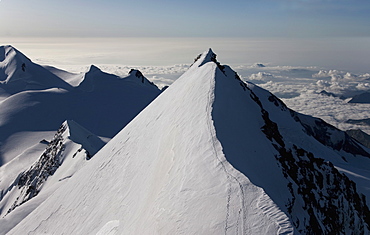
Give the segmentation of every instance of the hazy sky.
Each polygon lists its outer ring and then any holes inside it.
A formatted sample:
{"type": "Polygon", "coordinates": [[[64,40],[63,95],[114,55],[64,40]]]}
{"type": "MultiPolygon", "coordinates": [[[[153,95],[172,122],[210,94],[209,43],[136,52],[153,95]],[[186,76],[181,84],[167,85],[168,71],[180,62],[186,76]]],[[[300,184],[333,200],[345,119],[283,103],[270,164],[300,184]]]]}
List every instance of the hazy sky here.
{"type": "Polygon", "coordinates": [[[168,0],[112,0],[108,1],[98,0],[68,0],[62,1],[40,0],[0,0],[0,37],[30,36],[35,37],[58,37],[62,36],[71,37],[114,37],[199,37],[287,37],[370,36],[370,0],[364,0],[227,0],[188,0],[184,1],[168,0]]]}

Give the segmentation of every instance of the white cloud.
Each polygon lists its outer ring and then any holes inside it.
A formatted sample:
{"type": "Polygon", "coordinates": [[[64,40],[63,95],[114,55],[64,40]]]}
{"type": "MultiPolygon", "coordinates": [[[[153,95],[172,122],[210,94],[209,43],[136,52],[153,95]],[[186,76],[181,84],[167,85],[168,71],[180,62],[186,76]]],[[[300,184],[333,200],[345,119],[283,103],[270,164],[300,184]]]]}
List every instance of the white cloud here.
{"type": "Polygon", "coordinates": [[[322,78],[329,77],[331,76],[331,72],[332,70],[329,71],[321,70],[317,73],[312,75],[313,78],[322,78]]]}
{"type": "Polygon", "coordinates": [[[359,77],[364,80],[370,80],[370,73],[366,73],[359,76],[359,77]]]}
{"type": "Polygon", "coordinates": [[[315,93],[305,93],[293,98],[287,99],[282,99],[285,104],[290,108],[301,113],[302,113],[320,118],[342,130],[355,129],[361,129],[366,132],[370,134],[370,126],[363,126],[345,123],[349,119],[361,119],[370,118],[370,104],[350,104],[345,101],[340,99],[337,97],[326,96],[315,93]]]}
{"type": "Polygon", "coordinates": [[[313,78],[331,78],[331,81],[334,82],[339,82],[343,80],[352,81],[357,81],[366,79],[370,78],[370,74],[366,73],[366,74],[357,75],[349,72],[340,71],[336,70],[331,70],[327,71],[325,70],[321,70],[317,73],[312,75],[313,78]]]}
{"type": "Polygon", "coordinates": [[[320,88],[325,88],[330,87],[331,83],[330,85],[330,82],[322,80],[318,80],[316,83],[316,85],[320,88]]]}
{"type": "Polygon", "coordinates": [[[258,72],[258,73],[250,75],[249,79],[252,80],[268,80],[273,78],[273,75],[269,73],[263,72],[258,72]]]}
{"type": "Polygon", "coordinates": [[[357,90],[369,91],[370,89],[370,83],[358,83],[356,87],[357,90]]]}
{"type": "Polygon", "coordinates": [[[358,76],[350,73],[348,72],[342,77],[345,79],[350,80],[354,80],[358,79],[358,76]]]}

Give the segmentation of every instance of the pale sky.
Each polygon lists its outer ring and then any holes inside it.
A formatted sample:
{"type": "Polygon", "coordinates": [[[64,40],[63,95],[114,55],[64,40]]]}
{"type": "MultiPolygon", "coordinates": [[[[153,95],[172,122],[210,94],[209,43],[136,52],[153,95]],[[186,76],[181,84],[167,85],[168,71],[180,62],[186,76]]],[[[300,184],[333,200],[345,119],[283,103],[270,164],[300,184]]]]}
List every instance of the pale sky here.
{"type": "Polygon", "coordinates": [[[68,0],[62,1],[40,0],[0,0],[0,37],[95,37],[329,37],[370,37],[370,0],[256,0],[252,1],[244,0],[189,0],[185,1],[163,0],[112,0],[108,1],[98,0],[68,0]]]}

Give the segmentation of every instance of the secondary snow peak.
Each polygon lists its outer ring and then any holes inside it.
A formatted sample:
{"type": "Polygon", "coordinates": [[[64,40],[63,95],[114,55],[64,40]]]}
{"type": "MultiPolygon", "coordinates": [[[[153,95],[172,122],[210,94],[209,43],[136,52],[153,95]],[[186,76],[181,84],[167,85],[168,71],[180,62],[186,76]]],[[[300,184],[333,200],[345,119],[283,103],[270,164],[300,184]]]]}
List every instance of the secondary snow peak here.
{"type": "Polygon", "coordinates": [[[66,128],[67,138],[71,139],[74,142],[82,145],[83,148],[87,151],[89,156],[92,156],[106,144],[100,139],[100,138],[93,134],[88,130],[83,127],[73,120],[67,120],[61,125],[66,128]]]}
{"type": "MultiPolygon", "coordinates": [[[[6,70],[6,74],[11,74],[15,72],[15,70],[20,70],[23,72],[25,72],[28,65],[32,63],[31,60],[15,48],[10,45],[5,45],[7,46],[0,46],[0,69],[6,70]]],[[[4,79],[0,79],[0,81],[2,80],[4,79]]]]}
{"type": "Polygon", "coordinates": [[[142,73],[138,70],[134,69],[132,69],[129,71],[129,75],[133,75],[138,78],[143,78],[144,77],[142,73]]]}
{"type": "Polygon", "coordinates": [[[94,65],[90,65],[90,67],[87,73],[102,72],[98,67],[94,65]]]}
{"type": "Polygon", "coordinates": [[[135,69],[131,69],[129,72],[129,76],[125,79],[130,78],[132,78],[137,81],[138,79],[141,83],[146,84],[150,84],[152,86],[156,87],[156,85],[152,82],[149,81],[139,70],[135,69]]]}
{"type": "Polygon", "coordinates": [[[6,45],[4,46],[0,46],[0,63],[6,60],[11,60],[15,59],[20,60],[24,62],[28,61],[32,61],[22,53],[12,46],[10,45],[6,45]]]}
{"type": "MultiPolygon", "coordinates": [[[[52,185],[71,177],[76,172],[99,150],[106,144],[101,139],[74,121],[72,120],[66,120],[60,127],[40,157],[27,169],[21,172],[18,176],[5,192],[0,199],[0,208],[5,210],[1,212],[5,216],[11,215],[15,209],[38,195],[44,187],[47,191],[54,187],[52,185]],[[48,179],[54,176],[54,181],[48,179]],[[44,185],[49,182],[49,186],[44,185]],[[5,198],[3,203],[1,198],[5,198]]],[[[33,203],[39,204],[36,199],[33,203]]]]}
{"type": "Polygon", "coordinates": [[[0,82],[7,83],[9,82],[11,76],[12,77],[18,70],[21,74],[22,73],[26,72],[28,66],[32,63],[31,60],[24,55],[16,49],[10,45],[5,45],[7,46],[0,46],[0,71],[1,69],[0,78],[0,82]]]}
{"type": "Polygon", "coordinates": [[[135,69],[131,69],[129,72],[129,76],[133,76],[141,80],[141,81],[143,84],[146,79],[140,71],[135,69]]]}
{"type": "Polygon", "coordinates": [[[63,80],[50,72],[48,70],[41,66],[32,62],[29,58],[13,47],[9,45],[7,46],[0,46],[0,87],[4,92],[3,96],[8,96],[22,91],[31,90],[42,90],[52,88],[54,87],[66,89],[67,90],[71,88],[71,86],[63,80]]]}

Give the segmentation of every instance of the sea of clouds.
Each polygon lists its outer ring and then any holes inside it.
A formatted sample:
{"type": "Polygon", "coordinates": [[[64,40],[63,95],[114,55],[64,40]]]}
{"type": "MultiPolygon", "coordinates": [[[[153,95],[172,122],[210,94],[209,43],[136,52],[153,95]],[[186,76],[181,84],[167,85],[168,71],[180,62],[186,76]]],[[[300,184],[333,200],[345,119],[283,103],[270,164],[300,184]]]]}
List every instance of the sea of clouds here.
{"type": "Polygon", "coordinates": [[[353,96],[361,94],[370,91],[370,73],[353,73],[345,71],[331,70],[326,70],[315,67],[295,67],[285,66],[271,67],[267,66],[265,67],[259,67],[257,71],[255,68],[242,67],[236,68],[237,72],[241,74],[243,79],[254,83],[268,90],[283,100],[284,103],[290,108],[301,113],[313,116],[320,118],[342,130],[355,129],[360,129],[370,134],[370,126],[364,125],[357,125],[346,123],[350,119],[358,120],[370,118],[370,99],[368,104],[348,103],[353,96]]]}

